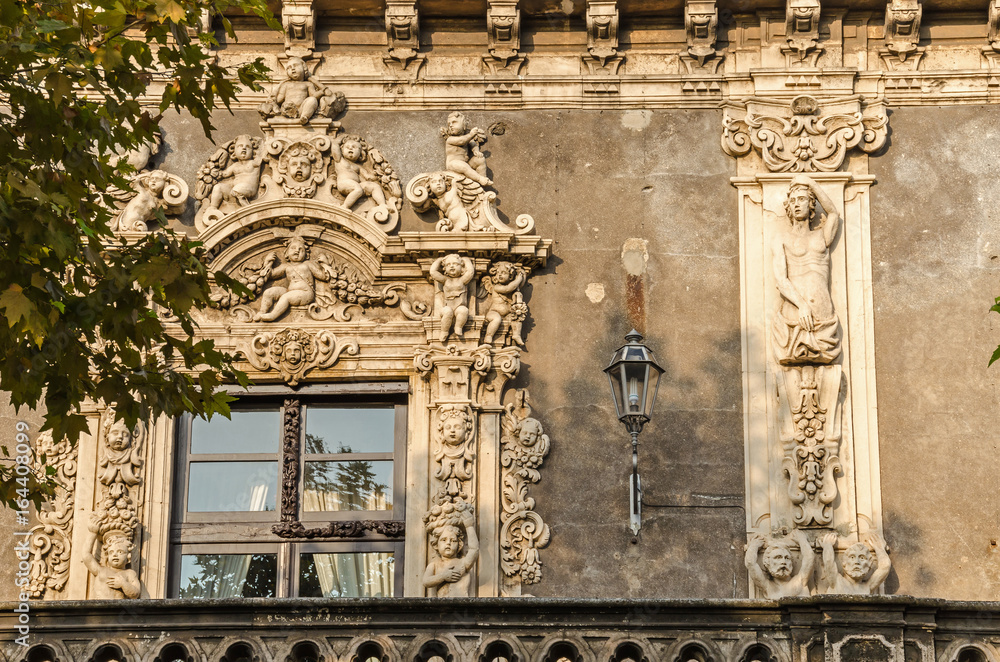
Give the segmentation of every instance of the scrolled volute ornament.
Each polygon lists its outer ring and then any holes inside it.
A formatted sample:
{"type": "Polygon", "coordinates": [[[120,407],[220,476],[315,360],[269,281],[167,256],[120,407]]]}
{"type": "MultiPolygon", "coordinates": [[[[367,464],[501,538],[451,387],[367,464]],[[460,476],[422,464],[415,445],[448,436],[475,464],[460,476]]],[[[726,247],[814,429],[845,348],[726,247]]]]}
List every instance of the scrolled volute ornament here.
{"type": "Polygon", "coordinates": [[[754,148],[759,154],[769,172],[832,172],[841,168],[849,150],[857,148],[866,153],[876,152],[884,146],[888,131],[888,119],[885,113],[884,102],[863,103],[860,97],[820,102],[810,96],[798,96],[788,106],[783,108],[774,103],[755,100],[748,102],[742,117],[734,117],[727,112],[723,120],[722,148],[728,154],[735,157],[745,156],[754,148]]]}

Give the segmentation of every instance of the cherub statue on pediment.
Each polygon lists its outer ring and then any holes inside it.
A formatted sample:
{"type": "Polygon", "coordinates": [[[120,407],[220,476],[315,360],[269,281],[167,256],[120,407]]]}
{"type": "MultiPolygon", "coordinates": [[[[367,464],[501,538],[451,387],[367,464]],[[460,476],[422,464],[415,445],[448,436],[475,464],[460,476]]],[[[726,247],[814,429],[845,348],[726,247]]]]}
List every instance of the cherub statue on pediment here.
{"type": "Polygon", "coordinates": [[[285,64],[286,79],[280,82],[272,95],[258,109],[262,118],[267,119],[279,116],[296,120],[305,126],[314,116],[330,118],[342,113],[346,105],[346,99],[344,95],[311,79],[307,65],[301,58],[291,57],[285,64]]]}

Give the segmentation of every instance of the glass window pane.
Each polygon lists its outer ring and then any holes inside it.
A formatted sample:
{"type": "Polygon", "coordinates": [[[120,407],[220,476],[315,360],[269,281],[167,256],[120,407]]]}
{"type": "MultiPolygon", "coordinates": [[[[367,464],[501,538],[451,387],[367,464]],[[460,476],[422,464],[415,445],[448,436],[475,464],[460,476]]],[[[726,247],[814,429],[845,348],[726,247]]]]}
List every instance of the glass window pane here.
{"type": "Polygon", "coordinates": [[[375,407],[371,406],[343,407],[336,408],[309,406],[306,413],[306,453],[371,453],[382,452],[391,453],[394,449],[394,432],[395,410],[392,406],[375,407]]]}
{"type": "Polygon", "coordinates": [[[266,462],[194,462],[190,463],[188,495],[188,512],[275,511],[276,499],[278,480],[278,461],[266,462]]]}
{"type": "Polygon", "coordinates": [[[344,462],[318,461],[305,463],[303,499],[303,510],[307,512],[392,510],[393,461],[350,461],[344,462]]]}
{"type": "Polygon", "coordinates": [[[216,415],[210,422],[196,417],[193,422],[191,448],[191,454],[275,453],[279,452],[281,414],[278,409],[263,411],[232,411],[232,420],[216,415]]]}
{"type": "Polygon", "coordinates": [[[306,554],[300,554],[299,597],[392,597],[394,588],[394,558],[392,552],[371,552],[367,553],[306,554]]]}
{"type": "Polygon", "coordinates": [[[181,573],[179,598],[275,597],[275,591],[277,571],[277,554],[199,554],[197,555],[182,555],[181,560],[181,573]]]}

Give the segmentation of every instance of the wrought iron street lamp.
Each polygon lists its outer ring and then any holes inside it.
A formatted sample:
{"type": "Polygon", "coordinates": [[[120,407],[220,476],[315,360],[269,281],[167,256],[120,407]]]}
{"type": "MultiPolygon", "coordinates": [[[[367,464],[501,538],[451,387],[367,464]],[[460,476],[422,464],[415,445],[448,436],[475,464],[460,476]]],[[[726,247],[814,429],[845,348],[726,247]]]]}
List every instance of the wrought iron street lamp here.
{"type": "Polygon", "coordinates": [[[638,436],[644,426],[650,419],[663,369],[655,362],[651,350],[642,343],[643,336],[633,329],[625,338],[627,343],[616,351],[609,366],[604,370],[608,376],[618,417],[631,435],[633,456],[630,490],[630,524],[633,534],[637,535],[641,525],[641,505],[642,497],[641,484],[638,472],[638,436]]]}

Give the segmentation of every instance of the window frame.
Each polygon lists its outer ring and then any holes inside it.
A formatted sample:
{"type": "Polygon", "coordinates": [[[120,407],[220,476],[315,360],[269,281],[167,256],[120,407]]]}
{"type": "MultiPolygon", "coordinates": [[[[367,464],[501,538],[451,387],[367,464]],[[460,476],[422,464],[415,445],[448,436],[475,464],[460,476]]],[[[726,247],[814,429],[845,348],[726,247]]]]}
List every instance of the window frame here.
{"type": "Polygon", "coordinates": [[[380,533],[367,527],[361,537],[314,535],[323,524],[342,522],[385,522],[405,528],[405,503],[407,431],[410,388],[408,382],[374,382],[376,383],[304,385],[295,390],[279,385],[252,386],[248,389],[229,387],[226,391],[242,400],[232,408],[239,411],[276,411],[280,419],[277,453],[191,454],[194,419],[190,414],[181,417],[176,425],[173,494],[170,534],[170,564],[168,596],[179,597],[182,556],[194,554],[278,554],[278,565],[275,589],[275,598],[293,597],[299,590],[300,554],[307,553],[391,552],[393,556],[394,597],[403,596],[404,536],[380,533]],[[384,511],[304,511],[303,494],[306,458],[310,461],[392,461],[392,508],[384,511]],[[276,509],[268,511],[188,511],[190,468],[193,462],[275,461],[278,467],[276,509]],[[361,406],[367,405],[393,407],[393,453],[310,454],[305,452],[305,437],[310,406],[323,408],[361,406]],[[296,453],[286,447],[286,409],[291,401],[298,401],[298,443],[296,453]],[[286,464],[297,462],[297,484],[293,495],[283,479],[286,464]],[[278,534],[274,528],[292,522],[305,529],[309,536],[278,534]],[[294,504],[294,517],[290,518],[289,497],[294,504]]]}

